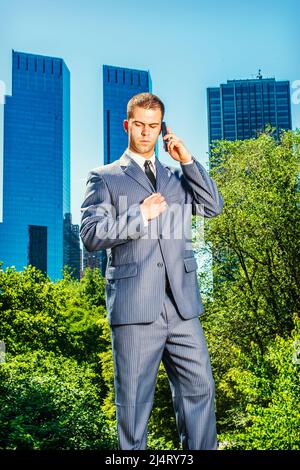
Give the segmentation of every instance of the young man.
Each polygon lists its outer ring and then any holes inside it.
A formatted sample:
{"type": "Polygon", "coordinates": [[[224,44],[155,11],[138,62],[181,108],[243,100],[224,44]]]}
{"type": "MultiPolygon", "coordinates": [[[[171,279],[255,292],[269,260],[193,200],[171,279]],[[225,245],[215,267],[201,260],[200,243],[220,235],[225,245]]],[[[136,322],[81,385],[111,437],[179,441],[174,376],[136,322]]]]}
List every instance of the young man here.
{"type": "Polygon", "coordinates": [[[89,171],[84,201],[81,208],[82,214],[80,234],[87,251],[106,249],[108,256],[105,291],[114,362],[114,380],[119,449],[129,450],[146,449],[148,421],[152,408],[158,368],[162,360],[169,378],[177,426],[183,449],[217,449],[217,440],[214,404],[214,383],[208,350],[199,317],[203,310],[197,279],[197,264],[191,245],[191,214],[213,217],[222,212],[223,200],[214,181],[199,162],[193,157],[184,144],[168,127],[166,137],[170,158],[180,163],[180,168],[162,164],[156,157],[154,149],[161,130],[161,125],[164,115],[164,105],[158,97],[150,93],[141,93],[132,97],[127,106],[127,117],[123,124],[128,136],[128,147],[118,161],[89,171]]]}

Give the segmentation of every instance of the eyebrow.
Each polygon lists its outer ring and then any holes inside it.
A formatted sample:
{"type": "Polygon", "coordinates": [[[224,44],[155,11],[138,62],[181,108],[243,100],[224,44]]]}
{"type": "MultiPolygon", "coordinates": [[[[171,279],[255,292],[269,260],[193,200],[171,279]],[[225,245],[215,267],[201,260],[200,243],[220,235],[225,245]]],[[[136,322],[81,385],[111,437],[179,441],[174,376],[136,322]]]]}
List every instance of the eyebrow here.
{"type": "MultiPolygon", "coordinates": [[[[143,124],[148,124],[141,121],[135,120],[132,122],[137,122],[143,124]]],[[[153,122],[155,123],[151,123],[148,125],[158,125],[161,123],[153,122]]]]}

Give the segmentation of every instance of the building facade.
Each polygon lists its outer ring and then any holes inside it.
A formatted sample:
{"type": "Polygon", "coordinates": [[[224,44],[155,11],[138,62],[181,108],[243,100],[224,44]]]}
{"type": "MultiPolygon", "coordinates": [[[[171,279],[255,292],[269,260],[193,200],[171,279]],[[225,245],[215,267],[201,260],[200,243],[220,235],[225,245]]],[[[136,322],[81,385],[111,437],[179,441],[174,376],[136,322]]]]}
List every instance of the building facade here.
{"type": "Polygon", "coordinates": [[[210,150],[214,140],[242,140],[254,138],[269,125],[275,128],[275,137],[279,139],[281,129],[287,130],[292,128],[291,110],[290,87],[289,81],[276,81],[275,78],[262,78],[260,71],[256,79],[236,80],[228,80],[226,84],[222,84],[218,87],[207,88],[208,135],[210,150]]]}
{"type": "Polygon", "coordinates": [[[128,136],[123,127],[123,120],[126,119],[127,102],[136,94],[144,92],[152,92],[152,83],[149,71],[125,68],[107,65],[103,65],[103,127],[104,145],[103,164],[108,164],[120,158],[128,144],[128,136]]]}
{"type": "Polygon", "coordinates": [[[3,216],[0,226],[0,259],[3,269],[9,266],[15,266],[16,270],[22,270],[30,263],[49,275],[53,281],[62,278],[63,258],[63,226],[64,214],[70,213],[70,73],[63,59],[20,52],[12,51],[12,96],[6,96],[4,111],[3,164],[3,216]]]}
{"type": "Polygon", "coordinates": [[[71,273],[73,278],[80,280],[81,276],[81,261],[80,238],[80,229],[78,224],[72,224],[72,217],[71,213],[67,213],[64,215],[63,228],[63,238],[64,242],[63,261],[63,265],[67,267],[71,273]]]}

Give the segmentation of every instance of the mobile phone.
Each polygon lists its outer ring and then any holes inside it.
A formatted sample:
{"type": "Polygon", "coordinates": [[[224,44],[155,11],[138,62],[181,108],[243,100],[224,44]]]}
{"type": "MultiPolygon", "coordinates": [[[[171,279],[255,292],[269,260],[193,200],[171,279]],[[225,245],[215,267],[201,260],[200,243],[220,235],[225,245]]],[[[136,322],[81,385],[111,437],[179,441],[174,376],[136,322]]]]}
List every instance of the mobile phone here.
{"type": "MultiPolygon", "coordinates": [[[[162,138],[168,133],[167,130],[166,124],[165,121],[162,121],[161,128],[162,134],[162,138]]],[[[165,151],[168,151],[168,143],[169,139],[165,140],[163,140],[163,143],[165,151]]]]}

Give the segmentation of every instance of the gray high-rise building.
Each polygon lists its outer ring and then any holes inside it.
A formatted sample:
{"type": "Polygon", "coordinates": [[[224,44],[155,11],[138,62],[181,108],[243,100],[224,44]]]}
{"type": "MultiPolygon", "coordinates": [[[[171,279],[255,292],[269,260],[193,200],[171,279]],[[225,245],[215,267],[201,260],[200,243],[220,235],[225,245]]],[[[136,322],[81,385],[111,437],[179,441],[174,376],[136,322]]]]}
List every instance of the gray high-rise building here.
{"type": "Polygon", "coordinates": [[[71,213],[66,213],[64,219],[63,223],[64,237],[64,250],[63,265],[68,267],[72,274],[75,279],[80,280],[81,274],[81,261],[80,238],[80,232],[79,225],[75,224],[72,224],[72,217],[71,213]]]}
{"type": "Polygon", "coordinates": [[[82,259],[83,273],[88,266],[92,269],[97,268],[101,269],[100,256],[100,255],[103,250],[88,252],[84,246],[83,245],[82,255],[82,259]]]}

